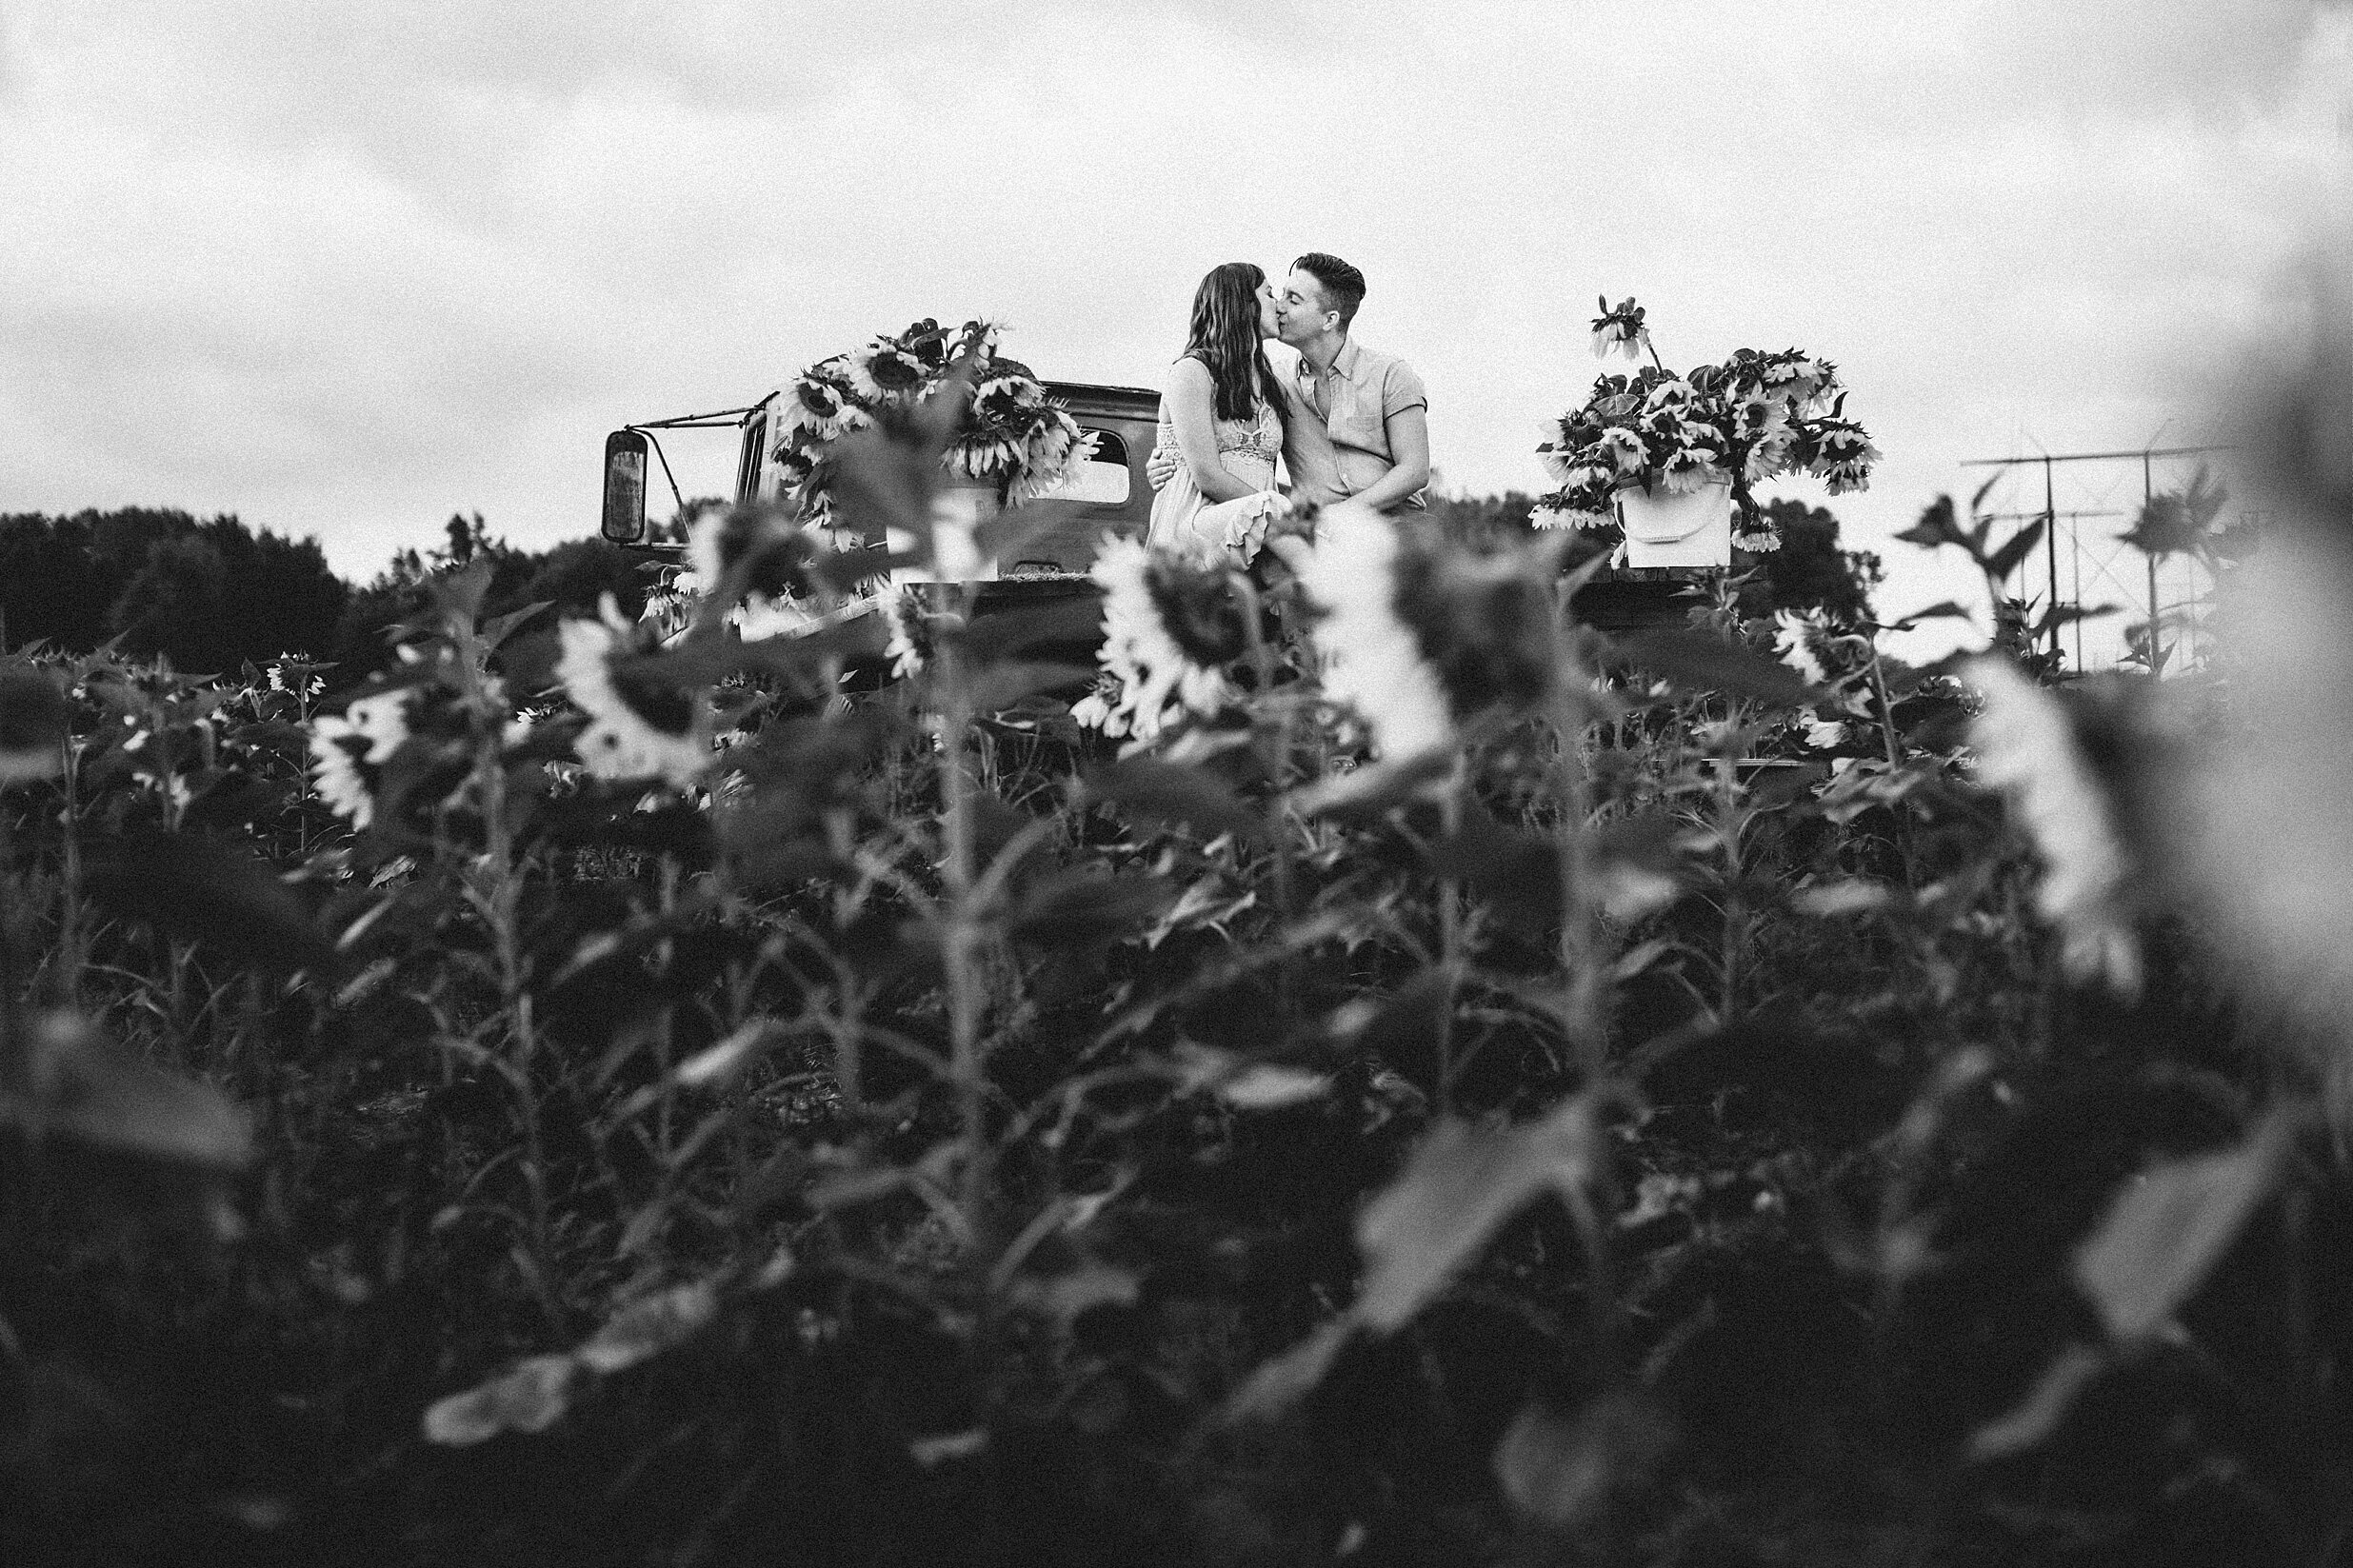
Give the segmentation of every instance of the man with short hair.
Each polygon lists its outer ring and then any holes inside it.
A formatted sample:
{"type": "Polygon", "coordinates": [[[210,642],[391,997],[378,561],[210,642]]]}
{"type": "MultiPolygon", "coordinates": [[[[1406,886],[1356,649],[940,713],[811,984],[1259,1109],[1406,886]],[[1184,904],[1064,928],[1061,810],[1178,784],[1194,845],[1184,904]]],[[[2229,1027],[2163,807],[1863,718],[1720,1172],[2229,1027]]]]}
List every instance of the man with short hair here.
{"type": "Polygon", "coordinates": [[[1351,341],[1349,329],[1367,289],[1362,271],[1335,256],[1313,251],[1296,260],[1278,300],[1278,338],[1301,355],[1291,385],[1291,417],[1327,437],[1336,469],[1335,498],[1352,499],[1384,511],[1426,509],[1423,492],[1429,479],[1426,394],[1421,377],[1399,358],[1351,341]]]}
{"type": "MultiPolygon", "coordinates": [[[[1337,257],[1315,251],[1299,258],[1278,294],[1277,337],[1301,356],[1286,387],[1284,458],[1292,500],[1306,506],[1353,499],[1386,511],[1423,510],[1429,471],[1426,390],[1419,376],[1400,359],[1351,341],[1348,329],[1366,292],[1363,272],[1337,257]]],[[[1147,477],[1155,488],[1163,486],[1181,460],[1167,448],[1155,448],[1147,465],[1147,477]]]]}

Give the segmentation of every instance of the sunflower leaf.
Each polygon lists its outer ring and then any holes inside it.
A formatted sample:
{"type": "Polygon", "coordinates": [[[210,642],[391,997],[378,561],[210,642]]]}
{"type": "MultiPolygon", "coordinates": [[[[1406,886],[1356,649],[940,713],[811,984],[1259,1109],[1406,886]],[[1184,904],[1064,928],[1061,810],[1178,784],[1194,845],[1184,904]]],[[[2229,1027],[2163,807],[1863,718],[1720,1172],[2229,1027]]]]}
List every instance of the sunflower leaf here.
{"type": "Polygon", "coordinates": [[[1107,800],[1131,818],[1156,824],[1182,824],[1207,837],[1229,832],[1254,843],[1267,838],[1266,826],[1224,782],[1203,768],[1138,755],[1095,771],[1087,778],[1087,792],[1107,800]]]}
{"type": "Polygon", "coordinates": [[[196,942],[227,957],[272,969],[334,971],[340,962],[334,943],[315,924],[303,902],[259,858],[220,843],[187,833],[155,833],[131,836],[94,853],[85,871],[84,890],[96,903],[112,913],[196,942]]]}
{"type": "Polygon", "coordinates": [[[1039,945],[1070,948],[1101,946],[1122,939],[1150,923],[1178,900],[1178,891],[1165,877],[1107,877],[1074,868],[1041,878],[1021,899],[1008,923],[1014,937],[1039,945]]]}
{"type": "Polygon", "coordinates": [[[481,628],[482,639],[492,648],[498,647],[526,623],[551,607],[554,601],[539,601],[483,622],[481,628]]]}
{"type": "Polygon", "coordinates": [[[1443,1120],[1417,1149],[1404,1174],[1366,1206],[1358,1224],[1358,1241],[1367,1261],[1366,1281],[1353,1314],[1367,1327],[1384,1334],[1401,1327],[1431,1300],[1504,1222],[1542,1193],[1577,1194],[1593,1177],[1598,1141],[1591,1100],[1582,1095],[1567,1100],[1542,1121],[1498,1130],[1476,1129],[1461,1120],[1443,1120]]]}
{"type": "Polygon", "coordinates": [[[1715,691],[1784,706],[1801,705],[1813,698],[1815,689],[1786,665],[1706,633],[1683,630],[1656,630],[1638,633],[1617,641],[1618,652],[1630,663],[1688,692],[1715,691]]]}
{"type": "Polygon", "coordinates": [[[2045,524],[2038,520],[2022,528],[1999,548],[1984,565],[1985,575],[1996,580],[2006,579],[2028,556],[2043,538],[2045,524]]]}
{"type": "Polygon", "coordinates": [[[27,1124],[36,1134],[181,1166],[234,1171],[250,1161],[252,1141],[244,1113],[209,1086],[152,1065],[101,1036],[85,1019],[55,1012],[34,1018],[29,1029],[30,1088],[20,1098],[0,1091],[0,1120],[27,1124]]]}
{"type": "Polygon", "coordinates": [[[2128,1345],[2146,1341],[2188,1300],[2272,1188],[2289,1149],[2286,1124],[2277,1117],[2236,1148],[2159,1163],[2129,1181],[2118,1194],[2097,1230],[2075,1251],[2074,1277],[2115,1340],[2128,1345]]]}
{"type": "Polygon", "coordinates": [[[437,1400],[423,1416],[424,1436],[434,1443],[463,1447],[482,1442],[506,1432],[535,1433],[548,1429],[568,1411],[586,1379],[587,1368],[571,1355],[556,1354],[529,1358],[470,1390],[437,1400]]]}
{"type": "Polygon", "coordinates": [[[999,664],[983,670],[973,683],[970,695],[973,710],[984,714],[999,712],[1036,693],[1087,685],[1095,676],[1092,667],[1065,663],[1018,661],[999,664]]]}
{"type": "Polygon", "coordinates": [[[1101,592],[1086,591],[1044,605],[1005,610],[984,611],[965,634],[964,649],[976,662],[987,662],[1045,645],[1086,645],[1090,650],[1102,641],[1104,607],[1101,592]]]}
{"type": "Polygon", "coordinates": [[[1559,845],[1548,836],[1507,828],[1476,802],[1466,804],[1458,831],[1431,848],[1432,869],[1442,875],[1461,875],[1474,894],[1488,903],[1499,922],[1524,939],[1540,942],[1559,922],[1563,890],[1559,845]]]}

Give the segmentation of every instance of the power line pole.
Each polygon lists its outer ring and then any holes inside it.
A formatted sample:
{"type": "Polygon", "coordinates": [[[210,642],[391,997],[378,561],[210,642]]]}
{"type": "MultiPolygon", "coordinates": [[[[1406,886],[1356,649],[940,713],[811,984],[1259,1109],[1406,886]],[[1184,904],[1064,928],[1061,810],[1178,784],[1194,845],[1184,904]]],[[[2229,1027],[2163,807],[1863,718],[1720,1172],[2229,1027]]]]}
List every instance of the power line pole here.
{"type": "MultiPolygon", "coordinates": [[[[2003,468],[2040,463],[2045,477],[2045,506],[2042,514],[2046,530],[2046,569],[2052,607],[2059,604],[2056,550],[2053,467],[2059,464],[2140,459],[2144,469],[2144,506],[2153,498],[2153,459],[2158,456],[2172,457],[2232,450],[2228,445],[2201,445],[2162,448],[2150,447],[2135,449],[2055,454],[1965,461],[1959,466],[1966,467],[1989,466],[2003,468]]],[[[2155,673],[2157,630],[2159,615],[2157,565],[2154,553],[2147,554],[2149,658],[2152,677],[2155,673]]],[[[2059,650],[2060,625],[2054,621],[2049,633],[2053,653],[2059,650]]]]}

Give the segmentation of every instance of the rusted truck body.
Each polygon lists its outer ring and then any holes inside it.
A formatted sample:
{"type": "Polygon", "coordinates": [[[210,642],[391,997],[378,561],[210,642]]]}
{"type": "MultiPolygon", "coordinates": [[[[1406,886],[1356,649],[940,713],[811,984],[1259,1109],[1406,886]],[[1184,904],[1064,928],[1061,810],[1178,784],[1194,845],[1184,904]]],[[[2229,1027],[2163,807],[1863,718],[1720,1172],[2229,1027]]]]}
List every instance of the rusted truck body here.
{"type": "MultiPolygon", "coordinates": [[[[1063,404],[1095,444],[1090,461],[1074,464],[1056,491],[1023,503],[1023,515],[1032,522],[1018,558],[996,564],[1000,581],[1040,584],[1083,582],[1105,534],[1141,538],[1147,529],[1153,492],[1144,471],[1157,434],[1159,393],[1145,388],[1050,382],[1043,384],[1048,396],[1063,404]]],[[[658,431],[670,428],[708,428],[732,422],[741,427],[733,499],[738,505],[778,499],[787,481],[775,459],[772,427],[784,391],[778,390],[747,408],[627,427],[608,439],[606,502],[602,534],[617,544],[642,544],[645,539],[644,502],[647,454],[658,455],[658,431]]]]}
{"type": "MultiPolygon", "coordinates": [[[[997,563],[997,579],[983,591],[981,608],[1095,591],[1087,574],[1104,536],[1143,538],[1148,528],[1153,491],[1145,470],[1157,435],[1160,394],[1147,388],[1047,381],[1044,390],[1064,405],[1095,444],[1092,460],[1075,465],[1055,492],[1025,502],[1021,510],[1039,526],[1026,530],[1019,558],[997,563]]],[[[771,433],[784,389],[746,407],[627,427],[608,437],[603,537],[622,545],[644,546],[647,457],[660,458],[657,431],[674,428],[741,427],[733,499],[740,505],[779,498],[787,481],[775,459],[771,433]]],[[[1684,618],[1680,593],[1706,572],[1700,569],[1662,567],[1605,571],[1580,589],[1574,606],[1580,617],[1611,631],[1671,624],[1684,618]]]]}

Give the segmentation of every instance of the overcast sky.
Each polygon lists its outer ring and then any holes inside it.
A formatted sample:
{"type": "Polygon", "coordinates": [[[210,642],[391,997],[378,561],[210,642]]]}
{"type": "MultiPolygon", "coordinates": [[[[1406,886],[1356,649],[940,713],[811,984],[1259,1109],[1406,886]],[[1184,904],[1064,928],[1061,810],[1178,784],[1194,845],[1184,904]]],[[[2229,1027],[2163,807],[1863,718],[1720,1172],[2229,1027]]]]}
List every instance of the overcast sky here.
{"type": "MultiPolygon", "coordinates": [[[[2213,395],[2296,329],[2300,264],[2343,206],[2353,146],[2353,12],[2309,0],[1496,3],[795,4],[788,0],[323,5],[314,0],[0,3],[0,511],[169,504],[321,539],[339,570],[365,577],[462,507],[533,547],[593,530],[603,433],[623,422],[748,402],[809,361],[919,316],[1002,318],[1008,349],[1056,379],[1158,386],[1201,273],[1234,257],[1280,269],[1306,248],[1340,252],[1370,280],[1356,336],[1407,357],[1429,384],[1434,459],[1450,488],[1538,489],[1541,423],[1581,399],[1596,368],[1585,343],[1596,293],[1641,298],[1670,367],[1792,344],[1836,360],[1885,459],[1869,492],[1836,503],[1849,534],[1898,568],[1881,607],[1900,611],[1962,586],[1888,538],[1977,456],[2181,442],[2205,433],[2213,395]]],[[[681,448],[689,494],[727,487],[732,453],[713,439],[681,448]]],[[[2137,480],[2084,469],[2061,506],[2137,500],[2137,480]]]]}

